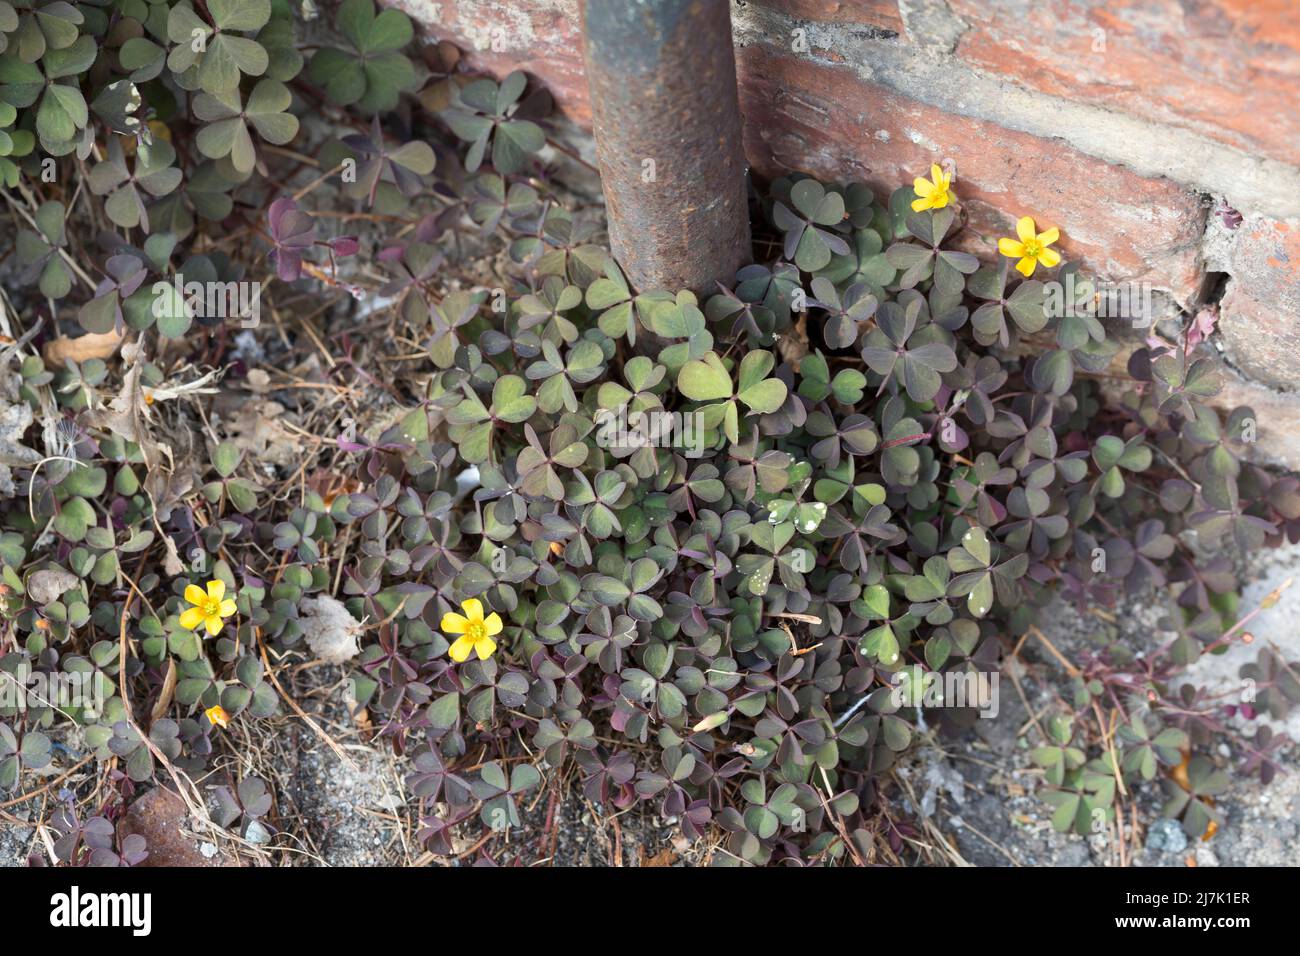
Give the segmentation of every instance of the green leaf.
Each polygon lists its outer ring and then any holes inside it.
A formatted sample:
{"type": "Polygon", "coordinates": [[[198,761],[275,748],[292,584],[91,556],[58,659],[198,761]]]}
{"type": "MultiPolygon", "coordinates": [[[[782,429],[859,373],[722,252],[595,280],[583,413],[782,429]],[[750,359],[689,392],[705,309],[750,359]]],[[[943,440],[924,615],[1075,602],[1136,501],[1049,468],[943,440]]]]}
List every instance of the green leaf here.
{"type": "Polygon", "coordinates": [[[710,351],[700,360],[694,360],[686,363],[679,372],[677,383],[680,391],[687,397],[695,401],[705,402],[731,398],[732,394],[732,379],[716,354],[710,351]]]}
{"type": "Polygon", "coordinates": [[[768,379],[740,392],[737,397],[754,412],[762,414],[769,414],[778,410],[785,402],[787,395],[787,388],[784,382],[777,379],[768,379]]]}
{"type": "Polygon", "coordinates": [[[213,466],[221,477],[226,478],[233,474],[239,462],[240,453],[237,447],[231,442],[221,442],[213,452],[213,466]]]}
{"type": "Polygon", "coordinates": [[[861,640],[860,647],[863,653],[876,657],[881,663],[887,666],[894,664],[899,660],[900,647],[893,630],[889,625],[885,624],[866,633],[861,640]]]}
{"type": "Polygon", "coordinates": [[[413,29],[410,19],[401,11],[393,9],[385,9],[373,20],[360,51],[370,54],[393,51],[403,48],[413,40],[413,29]]]}
{"type": "Polygon", "coordinates": [[[217,27],[223,30],[233,30],[249,32],[258,30],[268,22],[271,16],[271,7],[270,0],[207,0],[207,6],[217,27]]]}
{"type": "Polygon", "coordinates": [[[962,537],[962,546],[978,561],[981,566],[988,566],[991,562],[991,554],[990,545],[985,531],[978,527],[970,527],[962,537]]]}
{"type": "Polygon", "coordinates": [[[993,604],[994,596],[991,575],[986,574],[981,577],[970,592],[967,598],[968,608],[974,617],[981,618],[987,615],[993,604]]]}
{"type": "Polygon", "coordinates": [[[428,718],[433,729],[441,731],[453,728],[459,722],[459,710],[460,694],[453,692],[442,695],[431,703],[428,712],[428,718]]]}
{"type": "Polygon", "coordinates": [[[118,306],[118,298],[116,292],[111,292],[105,295],[93,299],[84,304],[78,312],[78,321],[87,332],[102,334],[114,330],[118,306]]]}
{"type": "Polygon", "coordinates": [[[506,375],[498,379],[493,389],[493,413],[499,418],[511,423],[519,423],[530,417],[538,409],[535,398],[526,394],[527,384],[523,378],[513,375],[506,375]]]}
{"type": "Polygon", "coordinates": [[[873,620],[888,620],[890,616],[890,598],[888,590],[882,585],[871,585],[864,590],[862,597],[867,607],[874,615],[873,620]]]}

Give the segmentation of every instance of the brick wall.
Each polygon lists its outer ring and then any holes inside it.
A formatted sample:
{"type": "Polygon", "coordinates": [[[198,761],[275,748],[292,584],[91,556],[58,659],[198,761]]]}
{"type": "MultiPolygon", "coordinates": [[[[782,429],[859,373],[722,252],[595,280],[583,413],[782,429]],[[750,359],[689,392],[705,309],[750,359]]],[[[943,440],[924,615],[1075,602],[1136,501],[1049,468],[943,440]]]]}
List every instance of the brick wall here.
{"type": "MultiPolygon", "coordinates": [[[[982,253],[1024,213],[1062,229],[1061,251],[1109,279],[1153,282],[1168,313],[1217,307],[1228,404],[1251,404],[1259,414],[1262,455],[1300,469],[1300,2],[1278,0],[734,0],[732,7],[747,155],[760,176],[798,169],[831,178],[864,180],[885,191],[906,183],[933,161],[951,160],[982,253]]],[[[565,114],[580,127],[589,122],[576,0],[394,0],[436,35],[459,43],[474,66],[499,73],[522,68],[550,86],[565,114]]]]}

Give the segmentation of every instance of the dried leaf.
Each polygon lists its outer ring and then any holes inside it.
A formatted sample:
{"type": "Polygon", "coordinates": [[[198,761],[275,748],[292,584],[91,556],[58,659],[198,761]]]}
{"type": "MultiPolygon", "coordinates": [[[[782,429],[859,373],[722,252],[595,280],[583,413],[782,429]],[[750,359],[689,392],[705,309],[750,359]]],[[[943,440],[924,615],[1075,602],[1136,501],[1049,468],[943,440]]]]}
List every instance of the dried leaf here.
{"type": "Polygon", "coordinates": [[[303,449],[301,440],[284,426],[281,419],[286,413],[285,407],[274,401],[251,402],[241,395],[239,409],[227,420],[226,436],[238,449],[254,460],[287,467],[299,464],[302,459],[303,449]]]}
{"type": "Polygon", "coordinates": [[[177,683],[177,668],[174,659],[169,657],[167,669],[159,696],[151,711],[151,721],[156,722],[165,716],[172,702],[174,693],[177,683]]]}
{"type": "Polygon", "coordinates": [[[116,396],[110,400],[106,408],[94,410],[87,415],[87,420],[92,426],[106,428],[125,440],[139,444],[147,465],[153,465],[158,461],[154,443],[149,439],[146,427],[147,417],[147,408],[140,382],[143,365],[142,349],[138,340],[122,345],[122,356],[126,364],[121,388],[116,396]]]}
{"type": "Polygon", "coordinates": [[[33,421],[33,410],[25,403],[8,404],[0,399],[0,496],[11,496],[15,494],[10,468],[35,465],[43,457],[37,452],[21,443],[22,436],[33,421]]]}
{"type": "Polygon", "coordinates": [[[175,577],[185,573],[186,567],[180,557],[174,541],[170,536],[164,534],[162,538],[166,551],[163,559],[164,571],[168,576],[175,577]]]}
{"type": "Polygon", "coordinates": [[[43,357],[47,365],[61,367],[70,361],[80,364],[91,359],[107,359],[114,355],[125,335],[115,330],[103,333],[88,333],[75,338],[59,337],[45,344],[42,350],[43,357]]]}
{"type": "Polygon", "coordinates": [[[62,569],[56,568],[37,571],[31,575],[26,584],[28,596],[38,605],[45,605],[54,601],[65,592],[76,586],[81,580],[75,575],[62,569]]]}
{"type": "Polygon", "coordinates": [[[328,595],[322,594],[317,597],[304,599],[300,604],[301,614],[299,621],[308,645],[317,658],[327,663],[338,664],[348,661],[359,653],[358,637],[364,629],[339,601],[328,595]]]}
{"type": "Polygon", "coordinates": [[[799,314],[792,327],[778,338],[776,345],[776,350],[783,361],[788,363],[797,374],[802,358],[809,353],[809,340],[807,332],[807,312],[799,314]]]}

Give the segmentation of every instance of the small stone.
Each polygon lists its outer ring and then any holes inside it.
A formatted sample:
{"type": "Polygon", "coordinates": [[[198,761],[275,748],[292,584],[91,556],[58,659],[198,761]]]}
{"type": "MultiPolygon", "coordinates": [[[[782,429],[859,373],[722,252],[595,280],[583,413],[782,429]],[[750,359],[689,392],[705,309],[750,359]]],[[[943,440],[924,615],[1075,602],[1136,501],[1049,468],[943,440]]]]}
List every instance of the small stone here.
{"type": "Polygon", "coordinates": [[[1160,851],[1171,854],[1179,854],[1187,848],[1187,837],[1179,821],[1168,819],[1159,819],[1149,828],[1146,844],[1147,849],[1154,851],[1160,851]]]}
{"type": "Polygon", "coordinates": [[[232,867],[240,865],[229,853],[206,854],[195,837],[189,831],[189,812],[184,802],[175,792],[158,786],[143,795],[132,804],[117,826],[119,840],[135,833],[145,838],[148,855],[141,865],[145,867],[232,867]]]}
{"type": "Polygon", "coordinates": [[[1061,848],[1056,865],[1071,867],[1084,866],[1090,864],[1090,858],[1087,846],[1080,842],[1072,842],[1061,848]]]}

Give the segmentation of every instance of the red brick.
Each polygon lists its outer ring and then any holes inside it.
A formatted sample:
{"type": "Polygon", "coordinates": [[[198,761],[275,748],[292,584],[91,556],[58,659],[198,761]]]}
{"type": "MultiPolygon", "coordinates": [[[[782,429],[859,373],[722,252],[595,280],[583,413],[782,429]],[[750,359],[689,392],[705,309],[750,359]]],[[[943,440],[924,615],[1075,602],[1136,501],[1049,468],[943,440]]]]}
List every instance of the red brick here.
{"type": "MultiPolygon", "coordinates": [[[[541,80],[551,91],[562,114],[580,126],[590,128],[591,112],[584,72],[579,0],[385,0],[385,4],[404,10],[423,26],[426,36],[453,41],[465,53],[464,62],[470,69],[501,76],[519,68],[541,80]]],[[[904,26],[895,0],[754,0],[759,5],[785,13],[796,19],[853,24],[901,35],[904,26]]]]}
{"type": "Polygon", "coordinates": [[[904,25],[896,0],[750,0],[757,5],[783,13],[798,20],[808,20],[868,26],[898,34],[903,32],[904,25]]]}
{"type": "Polygon", "coordinates": [[[1294,389],[1300,381],[1300,222],[1251,217],[1237,229],[1230,265],[1231,280],[1221,305],[1220,330],[1230,358],[1242,371],[1259,380],[1277,386],[1294,389]]]}
{"type": "MultiPolygon", "coordinates": [[[[1035,91],[1117,109],[1141,118],[1181,127],[1245,150],[1292,163],[1300,143],[1300,54],[1300,6],[1292,0],[1060,0],[1049,4],[1016,0],[950,0],[949,6],[970,28],[960,37],[957,54],[971,64],[1035,91]],[[1104,31],[1105,51],[1093,48],[1099,31],[1104,31]]],[[[578,0],[393,0],[392,4],[412,14],[433,36],[452,40],[465,49],[469,66],[500,75],[521,68],[548,84],[565,114],[583,126],[591,121],[583,70],[578,0]]],[[[795,18],[906,33],[895,0],[750,0],[795,18]]]]}
{"type": "Polygon", "coordinates": [[[1147,178],[1075,151],[1063,143],[1009,130],[988,122],[951,114],[862,81],[851,69],[823,65],[752,44],[738,51],[747,153],[758,172],[772,176],[795,169],[839,180],[860,179],[885,192],[909,183],[933,162],[955,161],[958,191],[983,254],[993,255],[997,237],[1009,234],[1016,216],[1031,215],[1041,227],[1054,225],[1062,229],[1061,251],[1111,280],[1147,280],[1170,290],[1181,303],[1190,299],[1200,286],[1199,243],[1205,219],[1198,196],[1164,179],[1147,178]]]}
{"type": "Polygon", "coordinates": [[[591,119],[584,71],[578,0],[385,0],[386,4],[405,11],[423,27],[424,36],[453,41],[465,53],[463,62],[472,70],[502,76],[520,69],[542,81],[554,96],[561,111],[580,126],[589,127],[591,119]]]}
{"type": "Polygon", "coordinates": [[[970,26],[958,42],[957,55],[972,64],[1032,89],[1076,101],[1103,105],[1146,119],[1184,128],[1246,151],[1294,164],[1300,137],[1300,6],[1293,0],[1054,0],[1049,4],[1020,0],[949,0],[949,7],[970,26]],[[1104,50],[1095,44],[1104,37],[1104,50]]]}
{"type": "MultiPolygon", "coordinates": [[[[1062,252],[1112,280],[1150,280],[1186,303],[1201,284],[1197,249],[1204,218],[1197,195],[1165,180],[1146,178],[1078,152],[1059,142],[1008,130],[989,122],[953,115],[864,82],[852,70],[823,65],[783,50],[754,44],[737,50],[747,154],[758,173],[773,175],[794,169],[837,179],[861,178],[884,192],[905,184],[935,161],[955,160],[963,199],[975,234],[985,237],[977,251],[991,256],[997,236],[1010,234],[1016,217],[1028,214],[1041,224],[1063,229],[1062,252]]],[[[464,45],[471,65],[500,74],[519,67],[537,76],[551,88],[568,116],[581,125],[589,124],[590,114],[583,77],[576,0],[446,0],[433,32],[464,45]],[[473,50],[495,36],[505,50],[473,50]]],[[[895,4],[870,0],[762,0],[799,16],[837,17],[882,26],[897,22],[895,4]]],[[[417,17],[427,17],[418,0],[402,0],[400,5],[417,17]]]]}

